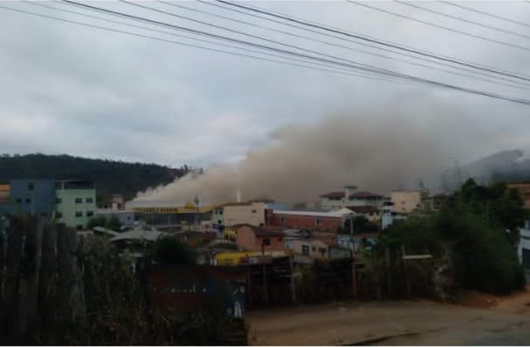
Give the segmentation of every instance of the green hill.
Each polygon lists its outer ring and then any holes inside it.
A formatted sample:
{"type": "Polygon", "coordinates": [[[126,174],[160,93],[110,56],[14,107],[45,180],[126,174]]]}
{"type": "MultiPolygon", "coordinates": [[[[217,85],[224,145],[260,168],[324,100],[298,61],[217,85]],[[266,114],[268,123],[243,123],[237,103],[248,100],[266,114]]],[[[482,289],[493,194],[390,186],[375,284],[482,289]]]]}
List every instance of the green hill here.
{"type": "Polygon", "coordinates": [[[98,204],[108,204],[113,193],[121,193],[126,200],[132,199],[137,192],[146,190],[147,188],[169,183],[185,174],[191,169],[186,165],[177,169],[154,164],[136,163],[98,159],[92,159],[62,155],[48,155],[40,154],[18,155],[13,156],[4,154],[0,158],[0,183],[8,183],[11,179],[34,178],[73,179],[82,179],[91,180],[96,183],[98,198],[98,204]]]}

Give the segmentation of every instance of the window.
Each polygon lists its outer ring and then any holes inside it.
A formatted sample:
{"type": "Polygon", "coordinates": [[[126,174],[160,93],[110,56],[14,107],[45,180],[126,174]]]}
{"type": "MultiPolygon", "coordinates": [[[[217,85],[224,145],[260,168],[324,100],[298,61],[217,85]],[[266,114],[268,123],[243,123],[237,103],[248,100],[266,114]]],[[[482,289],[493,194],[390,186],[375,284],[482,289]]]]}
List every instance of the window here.
{"type": "Polygon", "coordinates": [[[75,215],[77,216],[75,217],[82,217],[83,215],[84,214],[80,211],[77,211],[75,215]]]}
{"type": "Polygon", "coordinates": [[[56,198],[55,202],[57,203],[55,204],[61,204],[62,202],[62,198],[56,198]]]}
{"type": "Polygon", "coordinates": [[[76,204],[82,203],[83,201],[83,199],[81,198],[76,198],[75,201],[76,204]]]}
{"type": "Polygon", "coordinates": [[[252,209],[251,212],[252,213],[257,213],[257,210],[256,209],[252,209]]]}
{"type": "Polygon", "coordinates": [[[86,201],[85,199],[86,203],[93,203],[93,198],[89,197],[91,198],[86,198],[86,201]]]}
{"type": "Polygon", "coordinates": [[[27,198],[26,201],[26,203],[31,203],[32,199],[31,201],[31,198],[27,198]]]}
{"type": "Polygon", "coordinates": [[[60,212],[56,212],[57,219],[58,218],[62,218],[62,213],[60,212]]]}
{"type": "Polygon", "coordinates": [[[305,245],[303,245],[302,248],[302,254],[308,256],[309,254],[309,246],[305,245]]]}
{"type": "Polygon", "coordinates": [[[265,246],[266,246],[270,245],[270,239],[266,238],[262,240],[262,244],[265,246]]]}
{"type": "Polygon", "coordinates": [[[83,225],[76,225],[76,229],[78,230],[82,230],[83,229],[83,225]]]}
{"type": "Polygon", "coordinates": [[[316,247],[313,246],[312,249],[313,252],[316,251],[316,247]]]}
{"type": "Polygon", "coordinates": [[[28,189],[29,191],[33,191],[35,187],[34,183],[28,183],[28,189]]]}
{"type": "Polygon", "coordinates": [[[49,215],[45,212],[41,212],[40,215],[42,217],[46,217],[49,215]]]}
{"type": "Polygon", "coordinates": [[[94,212],[92,211],[87,211],[86,214],[87,217],[93,217],[94,216],[94,212]]]}
{"type": "Polygon", "coordinates": [[[19,198],[17,198],[16,201],[16,203],[20,203],[23,201],[19,198]]]}
{"type": "Polygon", "coordinates": [[[221,216],[223,214],[223,210],[220,210],[219,213],[221,216]]]}
{"type": "Polygon", "coordinates": [[[285,217],[280,217],[280,223],[283,223],[281,224],[285,223],[285,217]]]}
{"type": "Polygon", "coordinates": [[[131,217],[129,216],[126,217],[127,220],[131,220],[131,217]]]}
{"type": "Polygon", "coordinates": [[[315,222],[316,222],[316,226],[320,227],[322,224],[322,220],[318,218],[317,218],[315,222]]]}

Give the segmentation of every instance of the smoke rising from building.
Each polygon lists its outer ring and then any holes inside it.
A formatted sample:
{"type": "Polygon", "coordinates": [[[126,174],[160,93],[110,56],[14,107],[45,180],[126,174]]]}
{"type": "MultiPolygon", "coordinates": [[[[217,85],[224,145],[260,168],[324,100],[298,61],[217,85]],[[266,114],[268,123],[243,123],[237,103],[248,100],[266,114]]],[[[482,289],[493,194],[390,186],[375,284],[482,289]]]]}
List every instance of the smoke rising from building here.
{"type": "Polygon", "coordinates": [[[234,201],[239,188],[242,201],[260,198],[269,198],[288,203],[314,201],[323,193],[335,190],[341,190],[344,185],[353,184],[364,190],[386,193],[393,189],[418,188],[420,179],[429,186],[439,185],[440,174],[455,155],[463,156],[485,137],[474,125],[472,136],[461,132],[471,128],[455,113],[445,107],[429,107],[423,118],[407,114],[409,110],[398,108],[359,116],[341,115],[327,117],[316,123],[286,126],[272,133],[270,145],[262,149],[248,152],[245,158],[234,167],[223,165],[208,167],[202,175],[191,174],[168,185],[139,194],[135,201],[142,201],[181,204],[191,201],[195,195],[199,196],[202,204],[234,201]],[[464,137],[466,145],[462,146],[457,139],[464,137]]]}

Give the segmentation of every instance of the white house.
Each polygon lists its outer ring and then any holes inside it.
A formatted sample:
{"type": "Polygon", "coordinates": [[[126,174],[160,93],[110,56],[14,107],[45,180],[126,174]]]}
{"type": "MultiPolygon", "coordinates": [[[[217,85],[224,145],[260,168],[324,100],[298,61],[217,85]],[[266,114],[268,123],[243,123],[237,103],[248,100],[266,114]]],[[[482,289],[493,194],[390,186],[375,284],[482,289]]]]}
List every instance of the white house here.
{"type": "Polygon", "coordinates": [[[518,248],[518,252],[519,258],[526,272],[530,272],[530,220],[527,220],[524,227],[520,229],[520,240],[518,248]]]}

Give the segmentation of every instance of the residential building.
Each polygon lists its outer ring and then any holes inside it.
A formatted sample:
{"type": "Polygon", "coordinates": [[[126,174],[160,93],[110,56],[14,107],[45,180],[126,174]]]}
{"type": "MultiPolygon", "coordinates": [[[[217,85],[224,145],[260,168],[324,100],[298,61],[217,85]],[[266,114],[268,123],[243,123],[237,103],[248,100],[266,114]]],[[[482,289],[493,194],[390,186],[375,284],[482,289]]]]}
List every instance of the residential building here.
{"type": "Polygon", "coordinates": [[[97,212],[96,207],[96,191],[94,182],[82,180],[67,180],[63,181],[57,181],[55,185],[55,193],[57,216],[58,221],[76,229],[81,230],[86,228],[89,220],[95,216],[97,212]]]}
{"type": "Polygon", "coordinates": [[[377,207],[364,205],[362,206],[348,206],[336,212],[339,213],[345,213],[343,214],[353,213],[354,216],[362,216],[371,222],[376,223],[381,219],[381,211],[377,207]]]}
{"type": "Polygon", "coordinates": [[[113,210],[123,210],[125,207],[123,196],[122,194],[114,194],[112,195],[111,208],[113,210]]]}
{"type": "Polygon", "coordinates": [[[255,226],[263,226],[265,223],[265,216],[266,204],[262,202],[238,202],[234,203],[230,203],[223,205],[223,221],[225,226],[232,226],[238,224],[249,224],[255,226]]]}
{"type": "Polygon", "coordinates": [[[241,251],[259,251],[263,252],[272,251],[280,251],[284,250],[284,240],[285,234],[281,232],[268,231],[264,228],[248,224],[244,224],[237,227],[236,243],[241,251]]]}
{"type": "Polygon", "coordinates": [[[530,209],[530,183],[514,183],[510,184],[507,184],[507,188],[517,190],[524,205],[525,209],[530,209]]]}
{"type": "Polygon", "coordinates": [[[419,190],[413,190],[409,191],[391,191],[391,201],[393,205],[394,212],[399,213],[409,214],[417,211],[421,208],[422,204],[423,193],[419,190]]]}
{"type": "Polygon", "coordinates": [[[6,212],[29,214],[44,217],[51,218],[55,208],[55,182],[51,179],[18,179],[14,180],[11,180],[9,186],[9,204],[10,206],[6,212]]]}
{"type": "Polygon", "coordinates": [[[219,226],[224,225],[224,209],[222,206],[218,206],[212,210],[212,225],[214,225],[219,226]]]}
{"type": "Polygon", "coordinates": [[[336,245],[330,245],[328,248],[328,258],[331,259],[336,259],[351,258],[353,254],[353,253],[350,249],[346,248],[336,245]]]}
{"type": "Polygon", "coordinates": [[[313,258],[321,259],[328,258],[328,249],[329,245],[323,241],[318,239],[307,239],[305,240],[295,240],[293,244],[293,249],[295,254],[297,254],[313,258]]]}
{"type": "Polygon", "coordinates": [[[381,229],[384,230],[388,228],[388,227],[396,221],[405,219],[409,215],[405,213],[398,213],[394,211],[394,207],[393,202],[389,201],[387,201],[382,208],[381,213],[381,229]]]}
{"type": "Polygon", "coordinates": [[[320,200],[321,208],[326,211],[338,210],[347,206],[372,206],[378,208],[382,205],[384,197],[381,195],[365,191],[357,191],[357,186],[346,186],[343,191],[336,191],[324,194],[320,196],[320,200]]]}
{"type": "Polygon", "coordinates": [[[270,225],[280,226],[288,228],[315,229],[320,230],[326,230],[336,232],[342,227],[343,221],[343,215],[338,213],[326,212],[302,211],[285,211],[273,210],[269,220],[270,225]]]}

